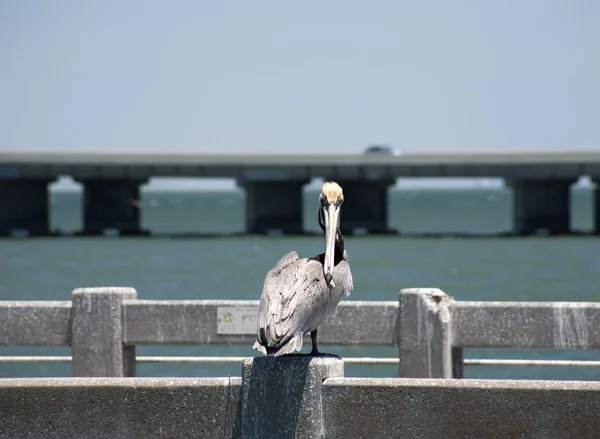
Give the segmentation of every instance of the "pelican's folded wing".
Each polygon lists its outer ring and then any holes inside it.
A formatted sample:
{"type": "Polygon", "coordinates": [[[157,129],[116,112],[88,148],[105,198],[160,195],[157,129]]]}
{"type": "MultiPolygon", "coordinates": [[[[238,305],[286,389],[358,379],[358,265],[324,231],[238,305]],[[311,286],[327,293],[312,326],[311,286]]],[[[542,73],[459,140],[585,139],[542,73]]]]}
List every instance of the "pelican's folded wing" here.
{"type": "Polygon", "coordinates": [[[280,301],[279,295],[282,285],[285,285],[290,266],[298,263],[299,259],[296,251],[291,251],[282,257],[270,271],[266,274],[262,293],[259,308],[257,335],[258,340],[264,345],[268,345],[275,337],[273,321],[273,315],[277,313],[278,309],[277,305],[280,301]]]}
{"type": "Polygon", "coordinates": [[[321,263],[315,260],[304,258],[292,262],[276,276],[265,282],[263,294],[265,308],[261,307],[259,329],[259,338],[263,344],[267,344],[270,348],[278,348],[286,344],[293,338],[314,330],[339,300],[332,303],[332,298],[324,280],[321,263]],[[264,339],[260,334],[263,327],[264,339]]]}

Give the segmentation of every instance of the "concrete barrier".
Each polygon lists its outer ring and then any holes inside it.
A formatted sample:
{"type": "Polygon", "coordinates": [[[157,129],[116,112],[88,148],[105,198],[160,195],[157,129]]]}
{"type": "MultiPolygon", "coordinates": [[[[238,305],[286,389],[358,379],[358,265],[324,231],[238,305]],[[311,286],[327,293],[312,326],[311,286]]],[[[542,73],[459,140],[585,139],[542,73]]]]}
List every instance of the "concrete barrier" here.
{"type": "Polygon", "coordinates": [[[2,406],[0,413],[0,438],[116,438],[213,438],[232,437],[240,391],[241,379],[235,378],[56,378],[0,379],[0,399],[2,406]]]}
{"type": "MultiPolygon", "coordinates": [[[[399,376],[418,378],[463,378],[463,348],[515,348],[600,349],[600,303],[544,302],[458,302],[437,288],[402,289],[398,301],[373,302],[343,301],[319,330],[319,341],[324,345],[353,346],[397,346],[399,354],[399,376]]],[[[134,376],[136,363],[135,346],[144,344],[161,345],[252,345],[255,340],[258,300],[138,300],[135,288],[105,287],[75,289],[72,302],[44,302],[0,301],[0,346],[71,346],[73,376],[134,376]]]]}
{"type": "Polygon", "coordinates": [[[407,379],[333,378],[325,381],[323,388],[324,423],[327,427],[326,439],[349,438],[428,438],[445,439],[472,438],[585,439],[599,438],[600,420],[598,413],[600,405],[600,383],[567,381],[407,379]]]}
{"type": "Polygon", "coordinates": [[[530,438],[577,439],[597,438],[600,430],[600,383],[564,381],[411,379],[397,378],[384,379],[327,377],[340,371],[335,359],[317,359],[325,363],[319,365],[307,357],[246,360],[243,378],[58,378],[0,379],[0,438],[34,437],[39,438],[239,438],[362,438],[366,439],[417,438],[455,439],[460,438],[530,438]]]}

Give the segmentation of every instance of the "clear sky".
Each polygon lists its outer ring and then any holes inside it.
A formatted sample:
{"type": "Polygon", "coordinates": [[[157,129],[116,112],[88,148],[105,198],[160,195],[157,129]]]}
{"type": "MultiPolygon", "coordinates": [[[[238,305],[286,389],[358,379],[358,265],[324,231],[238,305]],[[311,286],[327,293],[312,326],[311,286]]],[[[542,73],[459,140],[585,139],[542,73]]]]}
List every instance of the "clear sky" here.
{"type": "Polygon", "coordinates": [[[27,149],[203,151],[359,151],[371,143],[384,143],[406,151],[498,149],[600,149],[600,4],[599,0],[409,1],[209,1],[130,1],[0,0],[0,149],[27,149]]]}

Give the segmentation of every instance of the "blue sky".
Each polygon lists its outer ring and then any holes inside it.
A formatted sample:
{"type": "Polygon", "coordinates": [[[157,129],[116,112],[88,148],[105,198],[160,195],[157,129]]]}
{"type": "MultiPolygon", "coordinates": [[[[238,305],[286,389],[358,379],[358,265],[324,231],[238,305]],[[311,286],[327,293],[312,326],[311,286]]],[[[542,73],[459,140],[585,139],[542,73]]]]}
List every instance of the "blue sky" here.
{"type": "Polygon", "coordinates": [[[352,1],[302,2],[130,1],[0,0],[0,51],[3,61],[0,76],[0,149],[30,149],[231,152],[301,151],[358,152],[371,143],[384,143],[407,151],[517,149],[600,149],[600,2],[593,0],[419,1],[352,1]]]}
{"type": "Polygon", "coordinates": [[[367,144],[383,142],[408,151],[470,149],[600,148],[600,1],[509,0],[492,2],[462,1],[350,1],[304,2],[128,1],[0,0],[0,49],[4,63],[0,75],[0,148],[219,151],[266,151],[274,149],[297,151],[361,151],[367,144]]]}

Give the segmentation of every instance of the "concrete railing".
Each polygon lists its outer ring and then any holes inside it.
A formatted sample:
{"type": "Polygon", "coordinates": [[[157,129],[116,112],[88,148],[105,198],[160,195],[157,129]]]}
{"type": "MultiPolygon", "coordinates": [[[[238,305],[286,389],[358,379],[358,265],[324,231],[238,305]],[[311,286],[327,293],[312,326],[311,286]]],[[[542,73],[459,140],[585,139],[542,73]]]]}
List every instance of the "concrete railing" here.
{"type": "MultiPolygon", "coordinates": [[[[457,302],[437,289],[406,289],[401,291],[397,302],[376,302],[342,301],[336,311],[328,319],[318,334],[323,345],[397,346],[399,353],[399,376],[423,378],[461,378],[463,374],[462,348],[479,347],[550,348],[600,349],[600,303],[488,302],[457,302]]],[[[258,301],[210,300],[138,300],[136,290],[132,288],[107,287],[75,289],[72,302],[0,301],[0,346],[70,346],[72,350],[72,368],[74,376],[135,376],[135,346],[144,344],[161,345],[252,345],[255,339],[255,329],[258,301]]]]}
{"type": "Polygon", "coordinates": [[[458,302],[438,289],[407,289],[400,292],[398,343],[400,354],[400,376],[431,378],[435,377],[450,378],[463,378],[463,348],[527,348],[600,349],[600,303],[548,302],[458,302]]]}
{"type": "Polygon", "coordinates": [[[89,438],[321,438],[449,438],[597,438],[600,430],[600,418],[597,413],[600,402],[600,383],[567,381],[406,379],[402,378],[344,378],[344,361],[335,357],[323,358],[297,357],[261,357],[246,359],[242,365],[242,378],[60,378],[0,379],[0,437],[89,438]]]}
{"type": "MultiPolygon", "coordinates": [[[[0,346],[70,346],[72,350],[72,368],[74,376],[135,376],[135,345],[252,345],[255,341],[258,301],[226,300],[136,300],[137,292],[134,288],[106,287],[74,289],[72,302],[0,301],[0,346]]],[[[371,345],[394,346],[394,330],[398,313],[398,302],[348,302],[342,303],[324,326],[318,338],[323,345],[371,345]]]]}

